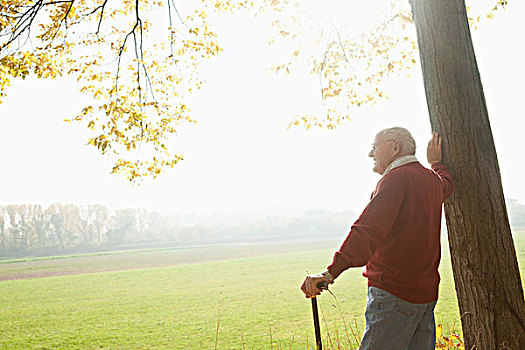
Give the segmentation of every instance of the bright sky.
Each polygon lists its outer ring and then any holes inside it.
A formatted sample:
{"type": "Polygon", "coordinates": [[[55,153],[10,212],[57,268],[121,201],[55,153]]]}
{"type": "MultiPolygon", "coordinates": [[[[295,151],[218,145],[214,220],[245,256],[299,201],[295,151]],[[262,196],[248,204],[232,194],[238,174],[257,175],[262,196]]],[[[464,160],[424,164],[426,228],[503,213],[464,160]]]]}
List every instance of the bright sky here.
{"type": "MultiPolygon", "coordinates": [[[[182,128],[174,143],[186,159],[157,180],[145,180],[141,186],[132,185],[119,175],[109,175],[113,162],[100,156],[94,148],[85,146],[89,134],[80,126],[62,121],[78,113],[84,97],[76,92],[72,82],[66,80],[40,81],[30,79],[14,83],[0,109],[0,150],[2,169],[0,176],[0,205],[32,203],[46,206],[55,202],[83,204],[103,203],[111,208],[141,207],[166,213],[264,211],[268,213],[296,214],[308,210],[361,210],[380,176],[372,172],[372,160],[367,157],[374,135],[381,129],[395,125],[407,127],[413,134],[418,145],[417,157],[426,166],[426,144],[431,133],[420,70],[417,66],[410,78],[399,78],[389,86],[390,99],[374,106],[365,108],[353,115],[353,121],[334,131],[321,130],[285,129],[295,114],[315,108],[319,100],[319,86],[315,77],[297,75],[277,77],[265,74],[268,51],[265,43],[266,33],[251,25],[250,18],[237,16],[224,23],[218,29],[225,52],[204,71],[207,84],[193,99],[193,111],[198,124],[182,128]]],[[[494,20],[485,22],[473,35],[475,47],[499,158],[505,195],[525,203],[523,147],[518,143],[523,136],[525,116],[521,105],[525,72],[522,64],[525,51],[519,40],[525,8],[523,1],[509,1],[508,10],[499,12],[494,20]]]]}

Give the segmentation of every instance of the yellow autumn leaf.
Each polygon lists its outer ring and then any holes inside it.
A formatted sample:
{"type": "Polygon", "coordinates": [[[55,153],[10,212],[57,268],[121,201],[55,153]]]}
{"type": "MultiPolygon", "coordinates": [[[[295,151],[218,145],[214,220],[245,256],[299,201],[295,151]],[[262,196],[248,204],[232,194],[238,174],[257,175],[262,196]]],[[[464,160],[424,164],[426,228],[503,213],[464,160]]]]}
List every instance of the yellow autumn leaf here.
{"type": "Polygon", "coordinates": [[[443,327],[440,323],[436,328],[436,338],[437,340],[441,339],[443,330],[443,327]]]}

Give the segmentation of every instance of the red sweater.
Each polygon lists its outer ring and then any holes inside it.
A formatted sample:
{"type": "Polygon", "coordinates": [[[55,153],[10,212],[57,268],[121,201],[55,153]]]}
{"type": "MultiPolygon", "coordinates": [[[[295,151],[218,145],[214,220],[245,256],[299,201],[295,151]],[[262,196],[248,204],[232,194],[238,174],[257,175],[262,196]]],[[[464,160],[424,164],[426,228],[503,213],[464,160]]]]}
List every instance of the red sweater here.
{"type": "Polygon", "coordinates": [[[425,303],[437,300],[440,277],[438,271],[441,253],[440,245],[441,212],[442,204],[453,192],[451,177],[448,169],[440,163],[432,164],[432,170],[423,167],[418,161],[394,168],[380,179],[369,203],[353,226],[339,251],[335,253],[332,264],[327,268],[334,278],[350,267],[365,266],[363,276],[368,277],[368,285],[382,289],[404,300],[414,303],[425,303]]]}

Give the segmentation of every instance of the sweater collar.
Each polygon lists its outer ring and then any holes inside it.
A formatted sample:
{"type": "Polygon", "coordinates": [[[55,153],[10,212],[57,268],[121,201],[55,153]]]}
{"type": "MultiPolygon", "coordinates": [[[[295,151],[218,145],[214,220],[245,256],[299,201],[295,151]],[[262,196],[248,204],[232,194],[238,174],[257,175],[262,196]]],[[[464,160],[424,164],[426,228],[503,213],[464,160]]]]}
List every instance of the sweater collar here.
{"type": "Polygon", "coordinates": [[[408,155],[399,158],[390,163],[390,164],[384,172],[383,175],[385,175],[393,169],[400,166],[410,163],[418,161],[416,157],[413,155],[408,155]]]}

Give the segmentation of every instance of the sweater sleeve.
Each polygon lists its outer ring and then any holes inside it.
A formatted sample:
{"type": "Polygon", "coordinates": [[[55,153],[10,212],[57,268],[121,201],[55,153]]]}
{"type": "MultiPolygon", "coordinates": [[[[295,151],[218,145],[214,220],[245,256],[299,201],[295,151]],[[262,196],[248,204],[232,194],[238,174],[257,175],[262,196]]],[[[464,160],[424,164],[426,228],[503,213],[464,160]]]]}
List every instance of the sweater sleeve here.
{"type": "Polygon", "coordinates": [[[440,179],[443,191],[443,198],[442,202],[444,202],[453,194],[453,189],[452,178],[449,170],[446,166],[439,162],[432,164],[432,170],[437,174],[440,179]]]}
{"type": "Polygon", "coordinates": [[[403,202],[403,197],[404,187],[401,183],[402,180],[400,172],[395,172],[384,176],[379,182],[371,200],[358,219],[352,226],[350,232],[340,248],[334,255],[332,264],[327,268],[331,275],[335,278],[345,270],[351,267],[357,267],[366,265],[387,234],[390,230],[396,219],[403,202]]]}

